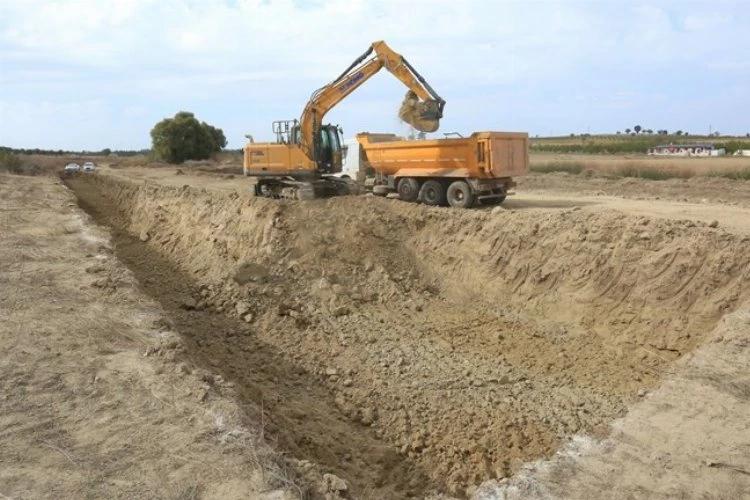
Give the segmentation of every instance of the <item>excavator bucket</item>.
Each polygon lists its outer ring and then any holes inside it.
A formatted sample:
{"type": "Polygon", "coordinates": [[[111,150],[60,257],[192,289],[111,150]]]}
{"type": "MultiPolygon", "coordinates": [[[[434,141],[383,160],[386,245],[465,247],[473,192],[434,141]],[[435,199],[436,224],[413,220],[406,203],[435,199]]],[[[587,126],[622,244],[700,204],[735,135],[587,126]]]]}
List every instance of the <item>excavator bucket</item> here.
{"type": "Polygon", "coordinates": [[[435,132],[439,127],[439,121],[442,116],[439,102],[434,100],[420,101],[417,95],[412,91],[408,91],[401,105],[398,115],[401,120],[418,130],[424,132],[435,132]]]}

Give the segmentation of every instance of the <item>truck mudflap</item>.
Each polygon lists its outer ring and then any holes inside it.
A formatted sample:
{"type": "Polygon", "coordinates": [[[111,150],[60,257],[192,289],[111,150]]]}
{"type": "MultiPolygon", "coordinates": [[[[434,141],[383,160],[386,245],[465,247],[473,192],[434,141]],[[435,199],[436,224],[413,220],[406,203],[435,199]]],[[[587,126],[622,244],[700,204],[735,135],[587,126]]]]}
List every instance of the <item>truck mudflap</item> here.
{"type": "Polygon", "coordinates": [[[472,189],[478,196],[482,196],[483,193],[489,193],[501,189],[507,192],[511,188],[517,186],[516,182],[509,178],[485,179],[469,178],[471,179],[466,179],[472,189]]]}
{"type": "Polygon", "coordinates": [[[503,202],[509,194],[513,194],[509,190],[517,184],[510,178],[488,179],[475,179],[467,179],[477,201],[485,205],[498,204],[503,202]]]}

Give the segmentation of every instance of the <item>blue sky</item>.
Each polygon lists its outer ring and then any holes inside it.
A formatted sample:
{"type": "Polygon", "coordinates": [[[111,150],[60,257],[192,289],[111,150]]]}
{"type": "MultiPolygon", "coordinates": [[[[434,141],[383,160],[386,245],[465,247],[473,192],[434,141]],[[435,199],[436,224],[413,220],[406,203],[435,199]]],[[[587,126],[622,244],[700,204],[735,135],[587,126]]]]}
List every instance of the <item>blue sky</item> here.
{"type": "MultiPolygon", "coordinates": [[[[440,130],[433,137],[455,131],[466,133],[481,130],[526,131],[533,135],[614,132],[639,124],[646,128],[708,132],[709,126],[726,134],[750,133],[750,40],[747,1],[524,0],[0,0],[0,145],[62,149],[138,149],[150,146],[149,131],[156,122],[183,109],[224,130],[232,149],[242,147],[249,132],[258,140],[270,140],[272,120],[298,118],[310,94],[339,74],[374,41],[382,39],[409,60],[447,102],[440,130]]],[[[348,137],[360,131],[405,133],[407,129],[395,116],[406,89],[384,69],[327,115],[326,121],[340,124],[348,137]]]]}

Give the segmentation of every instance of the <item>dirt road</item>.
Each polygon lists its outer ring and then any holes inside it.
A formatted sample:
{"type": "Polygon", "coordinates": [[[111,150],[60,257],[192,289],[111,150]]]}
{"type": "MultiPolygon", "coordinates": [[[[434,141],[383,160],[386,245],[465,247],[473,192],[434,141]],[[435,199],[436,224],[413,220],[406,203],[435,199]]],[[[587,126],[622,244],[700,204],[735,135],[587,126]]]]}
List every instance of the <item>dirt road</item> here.
{"type": "MultiPolygon", "coordinates": [[[[708,352],[727,359],[727,367],[713,366],[711,376],[745,376],[733,359],[742,359],[747,332],[733,322],[732,341],[718,342],[714,329],[729,313],[741,314],[750,295],[750,249],[745,205],[732,206],[707,197],[704,184],[654,195],[649,200],[603,195],[595,183],[563,189],[530,188],[545,179],[526,179],[504,207],[466,211],[424,207],[364,196],[300,203],[253,199],[241,176],[212,175],[187,169],[102,169],[99,175],[70,182],[85,209],[118,235],[117,254],[135,274],[143,291],[161,303],[186,341],[186,356],[234,384],[241,407],[264,406],[269,432],[284,450],[349,480],[356,498],[392,498],[447,493],[458,497],[501,498],[517,487],[523,463],[551,457],[574,436],[584,436],[597,457],[618,449],[618,431],[630,447],[657,422],[663,448],[639,448],[676,455],[675,442],[708,429],[720,433],[711,440],[692,439],[716,463],[732,465],[689,469],[698,452],[665,465],[648,455],[642,467],[659,467],[730,497],[745,488],[743,443],[749,442],[743,416],[733,413],[747,405],[747,395],[735,389],[731,401],[720,399],[727,392],[721,384],[693,383],[693,364],[708,352]],[[687,426],[676,402],[695,408],[733,408],[687,426]],[[710,428],[719,420],[727,431],[710,428]]],[[[617,483],[616,467],[628,467],[633,458],[625,450],[609,462],[610,481],[594,482],[568,471],[562,490],[537,483],[547,497],[591,497],[617,483]]],[[[632,484],[650,488],[648,474],[633,473],[632,484]]],[[[656,189],[643,185],[632,193],[656,189]]]]}

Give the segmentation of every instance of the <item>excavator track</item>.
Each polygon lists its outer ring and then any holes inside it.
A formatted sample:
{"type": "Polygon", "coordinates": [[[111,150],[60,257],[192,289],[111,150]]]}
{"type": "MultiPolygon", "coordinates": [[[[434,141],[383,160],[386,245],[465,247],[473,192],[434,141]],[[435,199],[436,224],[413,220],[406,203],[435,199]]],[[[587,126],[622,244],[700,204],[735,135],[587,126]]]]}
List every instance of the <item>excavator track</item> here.
{"type": "Polygon", "coordinates": [[[275,199],[298,200],[310,200],[357,194],[361,191],[359,187],[353,180],[332,177],[307,181],[302,181],[291,179],[283,179],[261,180],[256,183],[254,193],[258,196],[275,199]]]}

